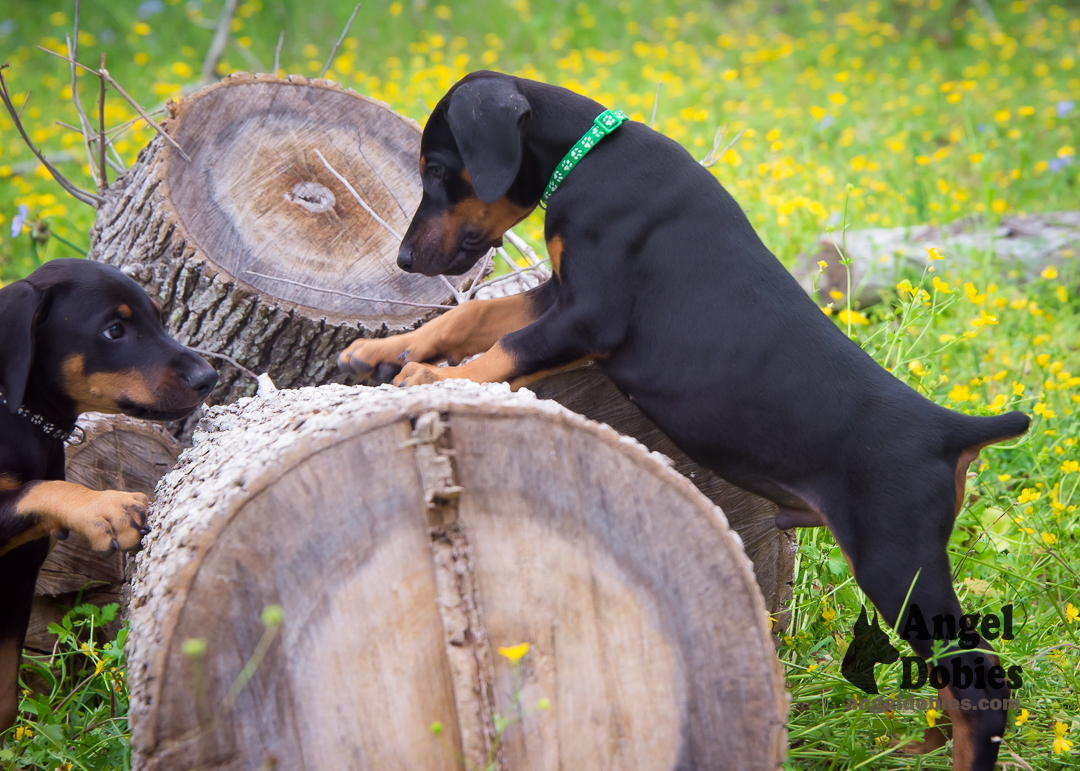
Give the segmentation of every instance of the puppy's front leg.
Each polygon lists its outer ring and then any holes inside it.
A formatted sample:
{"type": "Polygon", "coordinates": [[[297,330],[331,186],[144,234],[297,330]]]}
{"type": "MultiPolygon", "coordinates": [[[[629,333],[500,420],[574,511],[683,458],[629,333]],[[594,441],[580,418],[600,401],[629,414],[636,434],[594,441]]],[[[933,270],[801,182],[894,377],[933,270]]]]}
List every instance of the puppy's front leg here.
{"type": "Polygon", "coordinates": [[[95,551],[108,552],[135,548],[146,531],[146,516],[149,500],[145,494],[116,491],[95,491],[71,482],[54,480],[29,482],[17,490],[7,491],[0,516],[4,536],[0,543],[0,555],[26,543],[55,534],[61,536],[73,530],[86,540],[95,551]]]}
{"type": "Polygon", "coordinates": [[[550,281],[523,294],[488,300],[472,300],[436,318],[414,331],[381,339],[364,339],[356,341],[340,354],[338,362],[341,369],[378,382],[389,382],[408,362],[436,362],[445,360],[455,364],[490,349],[502,336],[531,324],[552,302],[554,287],[550,281]]]}
{"type": "Polygon", "coordinates": [[[538,319],[527,327],[503,336],[487,353],[461,366],[441,368],[417,362],[406,364],[394,382],[398,386],[418,385],[453,378],[461,378],[479,382],[508,382],[516,390],[552,372],[586,359],[602,358],[616,347],[621,340],[623,325],[618,323],[619,313],[605,313],[598,307],[577,305],[567,302],[556,302],[538,319]]]}

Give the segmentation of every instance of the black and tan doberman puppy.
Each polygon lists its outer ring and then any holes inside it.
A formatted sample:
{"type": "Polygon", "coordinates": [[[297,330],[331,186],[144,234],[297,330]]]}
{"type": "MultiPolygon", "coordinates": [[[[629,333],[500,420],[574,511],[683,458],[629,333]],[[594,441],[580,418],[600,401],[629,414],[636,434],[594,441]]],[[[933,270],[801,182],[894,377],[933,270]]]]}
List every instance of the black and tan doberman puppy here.
{"type": "MultiPolygon", "coordinates": [[[[411,333],[379,340],[360,340],[339,356],[342,367],[358,375],[408,385],[455,377],[524,385],[540,374],[589,357],[689,455],[731,482],[780,504],[779,527],[827,524],[850,561],[857,581],[890,624],[896,625],[907,592],[926,620],[943,613],[960,620],[962,611],[952,584],[946,545],[964,498],[966,471],[982,447],[1026,432],[1030,420],[1020,412],[979,418],[947,410],[926,399],[881,368],[827,318],[759,239],[737,202],[680,145],[639,123],[626,122],[596,143],[557,187],[547,205],[546,238],[554,275],[549,282],[521,296],[467,303],[411,333]],[[458,362],[487,351],[464,365],[438,369],[431,362],[458,362]]],[[[399,251],[400,267],[427,275],[464,273],[537,205],[557,166],[606,108],[562,88],[489,72],[477,72],[457,83],[431,113],[421,143],[422,200],[399,251]]],[[[991,770],[1006,724],[1006,710],[953,710],[955,770],[991,770]]],[[[971,700],[1006,698],[1010,689],[1000,678],[978,678],[978,684],[950,685],[942,696],[971,700]]],[[[967,650],[959,655],[964,666],[988,669],[997,663],[967,650]]],[[[932,640],[909,640],[919,657],[929,658],[932,640]]]]}
{"type": "Polygon", "coordinates": [[[158,308],[138,285],[116,268],[80,258],[49,261],[27,278],[0,288],[0,450],[0,731],[14,724],[18,701],[18,668],[38,572],[50,548],[50,536],[62,538],[75,531],[97,551],[135,548],[146,531],[147,497],[139,492],[95,491],[65,481],[64,447],[79,414],[88,411],[119,413],[154,420],[176,420],[187,416],[210,394],[218,374],[201,358],[168,336],[160,323],[158,308]]]}

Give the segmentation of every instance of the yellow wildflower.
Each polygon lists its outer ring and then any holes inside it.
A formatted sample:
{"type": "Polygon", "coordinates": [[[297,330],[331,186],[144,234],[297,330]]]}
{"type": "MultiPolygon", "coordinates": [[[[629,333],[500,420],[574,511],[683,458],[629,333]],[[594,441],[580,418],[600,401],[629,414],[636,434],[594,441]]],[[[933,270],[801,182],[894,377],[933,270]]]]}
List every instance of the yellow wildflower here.
{"type": "Polygon", "coordinates": [[[968,298],[973,304],[980,305],[985,301],[986,297],[985,293],[979,295],[973,283],[968,282],[963,285],[968,298]]]}
{"type": "Polygon", "coordinates": [[[1024,724],[1029,719],[1030,715],[1029,710],[1023,708],[1020,713],[1016,718],[1015,725],[1019,726],[1024,724]]]}
{"type": "Polygon", "coordinates": [[[927,252],[930,260],[940,260],[944,259],[943,255],[940,255],[935,247],[928,247],[927,252]]]}
{"type": "Polygon", "coordinates": [[[1040,274],[1041,277],[1050,280],[1056,279],[1058,275],[1057,269],[1053,266],[1046,266],[1040,274]]]}
{"type": "Polygon", "coordinates": [[[1069,751],[1074,744],[1069,740],[1064,738],[1069,729],[1069,725],[1063,722],[1056,721],[1054,728],[1055,739],[1053,745],[1053,750],[1055,754],[1060,754],[1069,751]]]}
{"type": "Polygon", "coordinates": [[[525,642],[520,644],[508,647],[498,647],[498,653],[506,658],[513,663],[519,662],[527,653],[529,649],[529,643],[525,642]]]}
{"type": "Polygon", "coordinates": [[[967,386],[956,384],[951,390],[948,395],[949,398],[955,401],[966,401],[970,399],[970,392],[967,386]]]}
{"type": "Polygon", "coordinates": [[[869,320],[865,315],[858,311],[844,309],[839,314],[840,321],[845,324],[850,323],[862,325],[869,325],[869,320]]]}
{"type": "Polygon", "coordinates": [[[935,727],[936,721],[940,714],[937,710],[931,709],[926,711],[925,716],[929,727],[935,727]]]}
{"type": "Polygon", "coordinates": [[[947,283],[943,282],[937,275],[933,277],[932,285],[935,290],[944,294],[950,294],[952,290],[950,288],[947,283]]]}
{"type": "Polygon", "coordinates": [[[1043,541],[1049,546],[1055,545],[1057,541],[1057,537],[1056,534],[1044,532],[1041,536],[1043,541]]]}
{"type": "Polygon", "coordinates": [[[1067,623],[1072,624],[1080,617],[1080,610],[1071,603],[1067,603],[1066,612],[1066,617],[1067,623]]]}

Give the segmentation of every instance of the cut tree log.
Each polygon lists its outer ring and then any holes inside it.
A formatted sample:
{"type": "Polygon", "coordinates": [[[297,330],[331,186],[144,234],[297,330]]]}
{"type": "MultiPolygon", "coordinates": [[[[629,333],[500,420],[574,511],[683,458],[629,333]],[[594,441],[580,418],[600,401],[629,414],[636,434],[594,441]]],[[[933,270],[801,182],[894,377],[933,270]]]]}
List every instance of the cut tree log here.
{"type": "Polygon", "coordinates": [[[702,493],[723,510],[730,525],[738,533],[751,560],[767,609],[774,621],[773,628],[776,635],[786,629],[790,614],[785,605],[792,597],[792,581],[795,557],[798,547],[794,530],[778,530],[774,524],[778,510],[775,504],[727,482],[688,457],[632,402],[620,393],[614,383],[593,363],[556,374],[530,385],[530,389],[540,398],[551,399],[590,419],[608,424],[623,434],[635,438],[650,450],[661,453],[672,460],[675,469],[691,480],[702,493]]]}
{"type": "MultiPolygon", "coordinates": [[[[108,190],[91,235],[91,257],[123,268],[161,303],[167,328],[186,345],[229,356],[255,373],[267,372],[280,388],[326,383],[337,375],[336,354],[359,336],[372,337],[411,329],[453,300],[444,280],[406,273],[396,267],[399,237],[405,231],[422,195],[418,166],[421,127],[384,104],[322,80],[239,74],[207,87],[171,106],[163,127],[191,159],[190,163],[159,135],[142,151],[136,164],[108,190]],[[342,175],[365,203],[361,204],[333,172],[342,175]]],[[[228,402],[255,392],[255,382],[227,363],[209,404],[228,402]]],[[[459,287],[472,282],[472,274],[454,278],[459,287]]]]}
{"type": "MultiPolygon", "coordinates": [[[[120,415],[86,413],[79,418],[78,424],[85,434],[85,442],[66,447],[66,479],[94,490],[120,490],[143,493],[152,498],[157,481],[173,468],[181,450],[180,444],[160,425],[120,415]]],[[[36,592],[25,648],[38,653],[50,653],[57,638],[46,629],[49,623],[57,623],[78,599],[100,605],[120,601],[128,556],[122,553],[107,555],[92,551],[87,543],[74,533],[63,541],[56,541],[38,576],[36,592]]]]}
{"type": "Polygon", "coordinates": [[[520,670],[521,718],[504,731],[494,760],[498,769],[776,769],[784,757],[787,702],[764,606],[740,542],[717,509],[657,453],[552,403],[506,387],[452,382],[412,389],[327,387],[273,393],[212,410],[176,470],[167,476],[151,512],[152,531],[137,559],[128,647],[133,761],[135,769],[258,769],[263,768],[442,769],[483,768],[503,718],[514,716],[515,669],[495,648],[529,642],[520,670]],[[277,604],[284,610],[281,628],[260,624],[263,610],[277,604]],[[443,723],[442,737],[432,736],[432,721],[443,723]],[[534,708],[541,698],[550,700],[550,711],[534,708]]]}

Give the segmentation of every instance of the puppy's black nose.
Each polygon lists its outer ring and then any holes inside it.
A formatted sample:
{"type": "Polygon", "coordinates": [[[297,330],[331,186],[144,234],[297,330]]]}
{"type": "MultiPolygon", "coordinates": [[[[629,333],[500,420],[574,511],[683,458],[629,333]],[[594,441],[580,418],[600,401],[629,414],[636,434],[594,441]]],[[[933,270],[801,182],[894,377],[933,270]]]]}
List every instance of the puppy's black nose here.
{"type": "Polygon", "coordinates": [[[413,255],[412,250],[406,247],[402,247],[399,251],[397,261],[398,267],[405,271],[411,272],[413,261],[413,255]]]}
{"type": "Polygon", "coordinates": [[[210,393],[216,384],[218,379],[218,373],[206,363],[190,372],[182,374],[181,377],[198,395],[200,399],[205,399],[210,393]]]}

